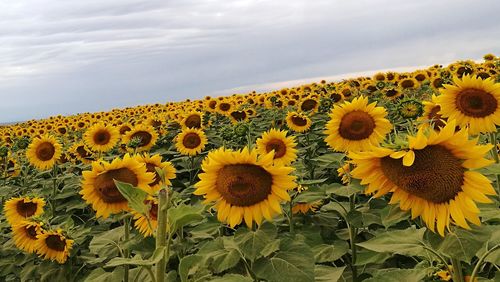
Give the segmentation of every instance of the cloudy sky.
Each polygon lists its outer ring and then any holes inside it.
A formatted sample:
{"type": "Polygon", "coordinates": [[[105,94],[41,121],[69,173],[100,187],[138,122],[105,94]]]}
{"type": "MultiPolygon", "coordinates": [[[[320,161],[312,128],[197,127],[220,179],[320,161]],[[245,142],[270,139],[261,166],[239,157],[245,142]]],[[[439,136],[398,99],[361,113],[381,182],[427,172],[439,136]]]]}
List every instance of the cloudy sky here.
{"type": "Polygon", "coordinates": [[[159,102],[178,101],[185,99],[265,89],[324,78],[335,78],[341,75],[384,69],[402,69],[439,63],[445,64],[457,59],[479,59],[486,53],[500,54],[500,1],[427,0],[415,1],[385,0],[284,0],[262,1],[240,0],[223,1],[165,0],[152,1],[132,0],[90,0],[80,1],[60,0],[0,1],[0,122],[16,121],[53,115],[106,110],[117,107],[159,102]]]}

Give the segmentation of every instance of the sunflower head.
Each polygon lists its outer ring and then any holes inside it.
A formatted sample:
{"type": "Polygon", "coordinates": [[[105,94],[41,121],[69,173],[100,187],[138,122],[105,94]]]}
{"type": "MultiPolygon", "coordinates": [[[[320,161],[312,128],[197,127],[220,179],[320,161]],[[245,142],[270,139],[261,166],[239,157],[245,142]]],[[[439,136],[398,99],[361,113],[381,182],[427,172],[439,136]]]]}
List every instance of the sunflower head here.
{"type": "Polygon", "coordinates": [[[156,144],[158,138],[158,134],[152,126],[150,125],[139,124],[131,130],[126,133],[123,139],[123,143],[127,145],[129,151],[135,151],[139,152],[143,151],[147,151],[156,144]]]}
{"type": "Polygon", "coordinates": [[[268,131],[263,133],[261,138],[257,139],[257,149],[260,155],[264,155],[274,150],[274,162],[284,164],[282,165],[287,165],[293,162],[297,157],[297,152],[295,139],[293,136],[287,137],[287,132],[283,130],[272,129],[268,131]]]}
{"type": "Polygon", "coordinates": [[[292,112],[288,112],[287,116],[286,117],[287,126],[292,130],[299,133],[307,131],[311,126],[312,123],[310,118],[306,115],[302,113],[292,112]]]}
{"type": "Polygon", "coordinates": [[[485,159],[484,155],[491,149],[491,145],[476,145],[477,140],[469,140],[466,129],[455,132],[456,122],[452,121],[439,131],[420,129],[416,136],[408,136],[408,148],[398,151],[381,148],[374,148],[371,152],[351,153],[349,155],[356,167],[350,175],[361,180],[361,184],[369,184],[366,193],[375,193],[375,197],[381,196],[389,192],[393,192],[390,203],[399,203],[401,210],[411,210],[412,218],[420,216],[431,231],[437,230],[439,234],[444,236],[445,227],[449,228],[452,223],[464,228],[469,228],[467,221],[479,225],[480,221],[478,216],[479,212],[475,202],[486,203],[492,202],[486,195],[496,195],[490,181],[479,172],[471,170],[490,165],[492,161],[485,159]]]}
{"type": "Polygon", "coordinates": [[[153,155],[145,154],[141,155],[136,155],[135,158],[140,162],[145,164],[147,172],[155,174],[154,180],[149,185],[151,188],[153,193],[157,192],[160,188],[161,184],[161,177],[155,169],[162,169],[165,179],[165,185],[170,186],[172,185],[170,180],[176,178],[176,170],[172,163],[167,161],[163,162],[161,156],[157,154],[153,155]]]}
{"type": "Polygon", "coordinates": [[[26,156],[28,160],[32,165],[41,170],[45,170],[53,167],[62,154],[62,147],[55,137],[47,135],[43,135],[34,139],[29,146],[26,152],[26,156]]]}
{"type": "Polygon", "coordinates": [[[195,111],[187,113],[183,119],[182,118],[181,125],[185,128],[198,128],[196,129],[202,128],[203,122],[203,117],[201,113],[196,111],[195,111]]]}
{"type": "Polygon", "coordinates": [[[158,225],[158,201],[155,197],[148,196],[144,203],[148,206],[147,214],[143,214],[132,210],[131,212],[135,221],[134,225],[144,237],[150,236],[154,236],[158,225]]]}
{"type": "Polygon", "coordinates": [[[61,229],[54,231],[45,231],[37,235],[36,252],[42,257],[49,260],[56,261],[61,264],[65,263],[68,257],[73,244],[74,240],[69,239],[63,234],[61,229]]]}
{"type": "Polygon", "coordinates": [[[456,119],[458,126],[468,126],[470,133],[474,135],[479,133],[492,132],[496,131],[496,125],[500,125],[500,84],[489,78],[484,80],[480,78],[467,75],[465,75],[460,79],[456,77],[453,80],[455,85],[445,85],[445,88],[440,90],[441,95],[436,99],[441,108],[441,115],[449,119],[456,119]]]}
{"type": "Polygon", "coordinates": [[[128,210],[128,203],[116,186],[114,180],[124,182],[132,185],[149,193],[153,193],[149,185],[154,181],[155,174],[151,172],[147,172],[146,165],[137,161],[136,158],[131,157],[127,153],[123,159],[117,158],[110,163],[103,161],[96,161],[92,162],[92,171],[83,171],[82,189],[80,193],[85,201],[91,205],[96,212],[96,216],[107,218],[110,214],[114,214],[128,210]]]}
{"type": "Polygon", "coordinates": [[[111,125],[107,125],[101,122],[89,127],[84,135],[84,140],[86,144],[92,151],[99,152],[108,152],[118,143],[120,136],[118,129],[111,125]]]}
{"type": "Polygon", "coordinates": [[[12,225],[14,225],[22,221],[31,217],[35,217],[39,216],[43,213],[43,209],[45,205],[45,200],[42,198],[16,197],[18,198],[12,198],[6,201],[4,205],[4,210],[5,216],[8,222],[12,225]]]}
{"type": "Polygon", "coordinates": [[[382,107],[376,107],[376,102],[368,104],[368,98],[364,97],[358,97],[349,102],[334,107],[330,114],[330,120],[327,124],[325,134],[328,136],[324,139],[330,147],[338,151],[356,151],[367,150],[373,145],[378,145],[392,129],[391,123],[385,118],[387,114],[386,110],[382,107]]]}
{"type": "Polygon", "coordinates": [[[215,202],[218,219],[223,222],[227,222],[232,228],[244,220],[247,226],[252,226],[252,221],[261,224],[263,217],[271,222],[273,214],[281,214],[280,201],[290,201],[290,197],[287,191],[296,187],[294,176],[289,175],[294,169],[290,167],[273,164],[273,152],[259,157],[256,150],[249,150],[245,147],[242,151],[227,150],[223,148],[210,152],[201,165],[204,172],[200,176],[200,180],[196,185],[195,195],[204,195],[206,203],[215,202]]]}
{"type": "Polygon", "coordinates": [[[42,227],[42,223],[34,221],[27,220],[23,220],[12,226],[12,237],[16,246],[20,249],[28,253],[36,253],[36,248],[37,236],[41,234],[43,231],[42,227]]]}
{"type": "Polygon", "coordinates": [[[199,154],[205,147],[208,141],[206,136],[204,132],[200,129],[194,129],[188,128],[183,130],[177,135],[176,140],[176,145],[177,151],[184,155],[188,155],[193,156],[199,154]]]}

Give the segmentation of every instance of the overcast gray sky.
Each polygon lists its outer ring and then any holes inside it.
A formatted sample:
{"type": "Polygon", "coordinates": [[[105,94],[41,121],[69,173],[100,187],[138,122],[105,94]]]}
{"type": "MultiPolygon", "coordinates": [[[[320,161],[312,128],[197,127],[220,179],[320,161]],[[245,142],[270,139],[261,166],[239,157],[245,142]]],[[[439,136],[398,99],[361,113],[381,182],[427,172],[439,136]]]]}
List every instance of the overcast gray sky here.
{"type": "Polygon", "coordinates": [[[300,82],[305,79],[317,79],[355,72],[447,63],[459,59],[479,59],[486,53],[500,54],[500,1],[425,0],[415,1],[387,0],[284,0],[262,1],[238,0],[225,1],[161,0],[156,1],[124,0],[34,0],[26,1],[0,1],[0,122],[14,121],[46,117],[51,115],[104,110],[118,107],[202,97],[276,86],[288,81],[300,82]]]}

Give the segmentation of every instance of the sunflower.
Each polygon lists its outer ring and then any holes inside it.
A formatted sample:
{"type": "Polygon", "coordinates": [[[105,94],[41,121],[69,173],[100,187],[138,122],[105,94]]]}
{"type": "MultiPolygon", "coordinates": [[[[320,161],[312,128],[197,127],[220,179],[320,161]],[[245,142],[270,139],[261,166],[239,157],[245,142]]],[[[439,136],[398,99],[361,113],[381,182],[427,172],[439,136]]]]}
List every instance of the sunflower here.
{"type": "Polygon", "coordinates": [[[350,173],[354,178],[362,179],[361,184],[369,184],[366,190],[367,194],[375,193],[376,198],[389,192],[393,192],[390,204],[398,203],[402,210],[411,210],[412,218],[421,217],[432,232],[436,229],[440,235],[444,236],[445,229],[452,223],[464,228],[469,229],[468,221],[480,226],[479,211],[474,201],[481,203],[488,203],[493,202],[485,195],[492,195],[496,194],[489,180],[479,172],[471,170],[489,165],[493,162],[482,157],[492,148],[492,145],[476,145],[477,140],[469,140],[466,129],[455,132],[455,121],[451,121],[439,132],[432,130],[426,132],[421,128],[416,136],[408,136],[408,151],[395,151],[391,149],[379,148],[374,148],[372,152],[349,153],[349,156],[357,167],[350,173]]]}
{"type": "Polygon", "coordinates": [[[83,142],[80,142],[73,144],[71,148],[69,149],[69,153],[77,159],[86,164],[91,162],[95,159],[92,155],[92,153],[83,142]]]}
{"type": "Polygon", "coordinates": [[[344,184],[349,184],[350,180],[351,164],[351,162],[345,162],[344,165],[343,165],[337,169],[338,176],[341,178],[341,182],[344,184]]]}
{"type": "Polygon", "coordinates": [[[202,128],[203,121],[203,117],[201,113],[196,111],[194,111],[189,113],[182,119],[181,124],[183,128],[202,128]]]}
{"type": "Polygon", "coordinates": [[[440,128],[445,126],[446,124],[447,119],[442,117],[440,113],[441,107],[437,103],[437,96],[433,95],[432,94],[431,101],[423,101],[424,108],[424,112],[422,116],[417,119],[417,121],[422,122],[422,126],[427,127],[430,125],[436,130],[439,130],[440,128]]]}
{"type": "Polygon", "coordinates": [[[307,131],[311,126],[311,122],[310,118],[306,115],[302,113],[292,112],[288,112],[287,116],[286,117],[287,126],[292,130],[299,133],[307,131]]]}
{"type": "Polygon", "coordinates": [[[133,210],[131,212],[135,221],[134,225],[141,234],[146,237],[154,235],[158,225],[157,216],[158,218],[158,200],[150,196],[145,200],[145,204],[149,207],[147,216],[133,210]]]}
{"type": "MultiPolygon", "coordinates": [[[[152,126],[148,125],[139,124],[125,134],[123,141],[124,144],[131,145],[133,139],[138,143],[133,145],[138,146],[135,148],[137,152],[149,150],[152,146],[154,146],[158,138],[158,134],[152,126]]],[[[129,148],[129,151],[134,151],[133,148],[129,148]]]]}
{"type": "Polygon", "coordinates": [[[263,133],[261,138],[256,140],[258,153],[264,155],[274,150],[274,162],[278,164],[288,165],[297,159],[297,152],[295,138],[294,136],[287,137],[287,132],[284,130],[271,129],[268,131],[263,133]]]}
{"type": "Polygon", "coordinates": [[[170,186],[172,185],[170,180],[176,178],[176,170],[172,163],[167,161],[168,162],[162,162],[162,157],[157,154],[154,155],[145,154],[141,155],[134,156],[140,163],[145,163],[147,172],[154,173],[155,177],[153,182],[149,184],[153,193],[158,191],[160,187],[161,183],[161,179],[157,172],[156,173],[156,168],[162,169],[164,173],[165,177],[165,185],[170,186]]]}
{"type": "Polygon", "coordinates": [[[312,211],[310,212],[315,212],[321,204],[321,201],[315,201],[317,202],[307,203],[295,203],[292,208],[292,213],[295,214],[301,213],[303,214],[307,214],[307,212],[312,211]]]}
{"type": "Polygon", "coordinates": [[[101,122],[94,125],[87,129],[84,135],[84,140],[86,144],[92,151],[99,152],[108,152],[118,143],[120,136],[118,129],[111,125],[107,125],[101,122]]]}
{"type": "Polygon", "coordinates": [[[229,113],[229,115],[228,115],[233,123],[237,123],[239,122],[248,120],[248,115],[246,111],[242,110],[234,110],[229,113]]]}
{"type": "Polygon", "coordinates": [[[45,200],[42,198],[16,197],[18,198],[12,198],[6,201],[4,205],[4,210],[5,216],[9,224],[14,225],[28,218],[33,217],[39,216],[43,213],[43,209],[45,205],[45,200]]]}
{"type": "Polygon", "coordinates": [[[27,149],[26,154],[27,159],[32,165],[41,170],[45,170],[53,167],[62,154],[62,147],[55,137],[47,135],[43,135],[34,139],[27,149]]]}
{"type": "Polygon", "coordinates": [[[328,136],[324,139],[332,149],[339,151],[359,151],[368,149],[373,145],[378,145],[392,129],[391,123],[385,118],[387,114],[386,110],[382,107],[376,107],[376,102],[368,104],[368,98],[364,97],[360,97],[333,108],[330,114],[330,120],[326,125],[326,129],[325,134],[328,136]]]}
{"type": "Polygon", "coordinates": [[[22,220],[22,221],[12,226],[12,238],[15,244],[19,249],[24,251],[28,253],[35,253],[36,249],[37,235],[41,234],[43,230],[42,227],[42,223],[31,221],[26,220],[22,220]]]}
{"type": "Polygon", "coordinates": [[[74,240],[69,239],[64,236],[61,229],[56,230],[58,231],[45,231],[37,235],[36,250],[39,255],[45,259],[54,260],[61,264],[65,263],[69,255],[69,251],[71,250],[74,240]]]}
{"type": "Polygon", "coordinates": [[[462,79],[453,78],[455,85],[445,85],[445,88],[440,90],[441,94],[437,99],[438,103],[441,107],[441,113],[443,117],[456,120],[459,126],[468,126],[470,134],[475,135],[479,133],[492,132],[496,132],[496,125],[500,125],[500,84],[491,79],[483,79],[467,75],[463,75],[462,79]]]}
{"type": "Polygon", "coordinates": [[[312,111],[310,112],[315,112],[318,110],[319,106],[319,102],[313,97],[308,97],[306,98],[300,102],[299,109],[302,111],[307,112],[312,111]]]}
{"type": "Polygon", "coordinates": [[[92,162],[92,171],[83,171],[82,189],[80,193],[85,201],[92,206],[96,212],[96,216],[107,218],[110,214],[114,214],[128,210],[128,202],[119,191],[113,180],[128,183],[145,191],[150,192],[149,184],[154,181],[155,174],[147,171],[146,166],[135,159],[126,154],[123,159],[117,158],[110,163],[103,161],[98,161],[92,162]]]}
{"type": "Polygon", "coordinates": [[[290,201],[290,197],[287,191],[295,187],[295,177],[290,175],[294,168],[281,165],[273,165],[273,153],[258,157],[256,149],[250,151],[246,147],[239,151],[234,151],[223,148],[210,152],[202,164],[203,173],[199,175],[200,181],[195,186],[194,195],[204,195],[205,203],[216,202],[214,207],[217,211],[217,217],[222,222],[227,222],[232,228],[243,221],[250,227],[254,221],[260,225],[263,217],[271,222],[274,214],[281,214],[280,201],[290,201]]]}
{"type": "Polygon", "coordinates": [[[192,129],[188,128],[183,130],[177,135],[176,140],[176,145],[177,151],[184,155],[194,156],[200,153],[204,149],[207,142],[207,138],[204,132],[200,129],[192,129]]]}

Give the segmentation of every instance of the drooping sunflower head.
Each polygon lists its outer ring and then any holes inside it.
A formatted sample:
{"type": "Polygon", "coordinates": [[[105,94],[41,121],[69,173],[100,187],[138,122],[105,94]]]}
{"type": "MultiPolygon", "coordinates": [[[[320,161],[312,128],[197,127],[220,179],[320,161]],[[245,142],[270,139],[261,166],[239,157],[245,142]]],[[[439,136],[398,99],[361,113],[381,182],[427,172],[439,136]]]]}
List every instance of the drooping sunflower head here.
{"type": "Polygon", "coordinates": [[[492,132],[496,131],[496,125],[500,125],[500,84],[491,79],[482,79],[474,76],[464,75],[461,80],[455,76],[453,80],[455,85],[445,85],[445,88],[440,90],[441,95],[436,99],[441,108],[440,114],[444,117],[456,120],[459,126],[468,126],[471,134],[475,135],[479,133],[492,132]]]}
{"type": "Polygon", "coordinates": [[[92,171],[83,171],[82,189],[80,193],[85,201],[92,206],[96,212],[96,216],[107,218],[110,214],[114,214],[128,210],[128,201],[123,196],[115,185],[114,180],[125,182],[145,191],[151,193],[150,183],[154,182],[155,174],[147,171],[146,166],[127,154],[122,159],[116,158],[110,163],[103,161],[96,161],[92,162],[92,171]]]}
{"type": "Polygon", "coordinates": [[[114,126],[100,122],[95,124],[89,128],[87,130],[84,135],[84,139],[85,143],[92,151],[99,152],[107,152],[111,150],[118,142],[120,137],[120,133],[114,126]]]}
{"type": "Polygon", "coordinates": [[[12,237],[16,246],[20,249],[28,253],[35,253],[36,249],[37,235],[41,234],[43,231],[42,227],[42,223],[34,221],[27,220],[23,220],[12,226],[12,237]]]}
{"type": "Polygon", "coordinates": [[[151,125],[138,124],[131,130],[127,132],[123,139],[123,143],[127,145],[129,151],[133,152],[134,150],[137,152],[147,151],[156,144],[158,138],[158,134],[151,125]]]}
{"type": "Polygon", "coordinates": [[[201,113],[196,111],[192,111],[185,115],[181,122],[182,127],[185,128],[198,128],[196,129],[202,128],[203,122],[203,117],[201,113]]]}
{"type": "Polygon", "coordinates": [[[301,214],[306,214],[310,211],[314,213],[315,212],[316,212],[318,208],[321,204],[321,201],[317,201],[315,202],[307,203],[303,203],[299,202],[294,204],[292,208],[292,213],[294,214],[303,213],[301,214]]]}
{"type": "Polygon", "coordinates": [[[286,118],[287,126],[292,130],[299,133],[307,131],[311,126],[312,122],[310,118],[306,115],[302,113],[292,112],[288,112],[286,118]]]}
{"type": "Polygon", "coordinates": [[[441,107],[437,103],[437,96],[433,95],[431,98],[431,101],[423,101],[424,108],[424,112],[421,117],[416,120],[422,123],[422,126],[426,127],[431,126],[438,131],[446,125],[447,119],[442,117],[440,113],[441,107]]]}
{"type": "Polygon", "coordinates": [[[65,263],[68,257],[73,244],[74,240],[69,239],[63,234],[61,229],[54,231],[45,231],[37,235],[36,252],[42,257],[49,260],[56,261],[61,264],[65,263]]]}
{"type": "Polygon", "coordinates": [[[368,98],[364,97],[358,97],[349,102],[334,107],[330,114],[330,119],[327,124],[325,134],[328,136],[324,139],[330,147],[338,151],[358,151],[370,149],[372,145],[377,145],[384,140],[386,134],[390,132],[392,128],[391,123],[385,118],[387,114],[386,110],[382,107],[377,107],[375,102],[368,105],[368,98]]]}
{"type": "Polygon", "coordinates": [[[199,154],[205,147],[208,141],[206,136],[204,132],[200,129],[192,129],[188,128],[183,130],[177,135],[176,140],[176,147],[178,152],[184,155],[188,155],[193,156],[199,154]]]}
{"type": "Polygon", "coordinates": [[[145,203],[148,207],[147,215],[138,212],[133,210],[131,212],[135,221],[134,225],[141,234],[146,237],[151,236],[155,236],[158,223],[158,200],[153,197],[149,196],[145,201],[145,203]]]}
{"type": "Polygon", "coordinates": [[[295,138],[294,136],[287,137],[287,132],[283,130],[272,129],[268,131],[263,133],[261,138],[256,140],[258,153],[264,155],[268,154],[269,152],[274,151],[274,162],[279,164],[288,165],[297,159],[297,152],[295,138]]]}
{"type": "Polygon", "coordinates": [[[62,147],[55,137],[47,135],[42,136],[34,139],[28,147],[26,152],[26,156],[28,160],[32,165],[41,170],[45,170],[53,167],[62,154],[62,147]]]}
{"type": "Polygon", "coordinates": [[[496,195],[489,179],[480,173],[472,170],[489,165],[492,161],[485,159],[484,155],[491,149],[491,145],[477,145],[477,140],[469,140],[466,129],[455,132],[455,122],[451,120],[439,133],[433,130],[427,131],[420,129],[416,136],[408,136],[408,150],[397,151],[381,148],[374,148],[372,152],[350,153],[349,155],[356,167],[350,175],[361,180],[361,184],[367,184],[366,194],[375,193],[375,197],[381,196],[389,192],[393,192],[390,203],[399,203],[401,210],[411,210],[412,218],[421,217],[431,231],[437,230],[440,235],[444,236],[446,226],[449,230],[450,223],[469,229],[468,221],[480,226],[479,210],[474,202],[487,203],[493,202],[485,195],[496,195]]]}
{"type": "Polygon", "coordinates": [[[254,221],[259,225],[263,218],[272,221],[273,215],[282,213],[280,202],[285,201],[290,201],[290,197],[287,191],[295,187],[295,177],[290,174],[294,168],[286,166],[273,164],[273,152],[259,157],[256,150],[250,150],[246,147],[240,151],[234,151],[223,148],[210,152],[202,164],[203,173],[199,175],[200,181],[195,184],[195,195],[203,195],[206,203],[215,202],[215,207],[218,219],[222,222],[227,222],[232,228],[243,221],[250,227],[254,221]]]}
{"type": "Polygon", "coordinates": [[[5,216],[10,225],[14,225],[22,221],[31,217],[35,217],[39,216],[43,213],[43,209],[45,205],[45,200],[42,198],[16,197],[17,198],[12,198],[6,201],[4,205],[4,210],[5,216]]]}
{"type": "Polygon", "coordinates": [[[154,180],[149,185],[153,193],[157,192],[160,188],[161,184],[161,178],[158,174],[156,170],[157,168],[163,170],[165,178],[165,185],[170,186],[172,185],[170,180],[176,178],[176,170],[172,163],[167,161],[163,162],[161,156],[157,154],[153,155],[145,154],[141,155],[139,154],[134,157],[141,163],[144,163],[146,167],[147,172],[154,173],[155,175],[154,180]]]}

